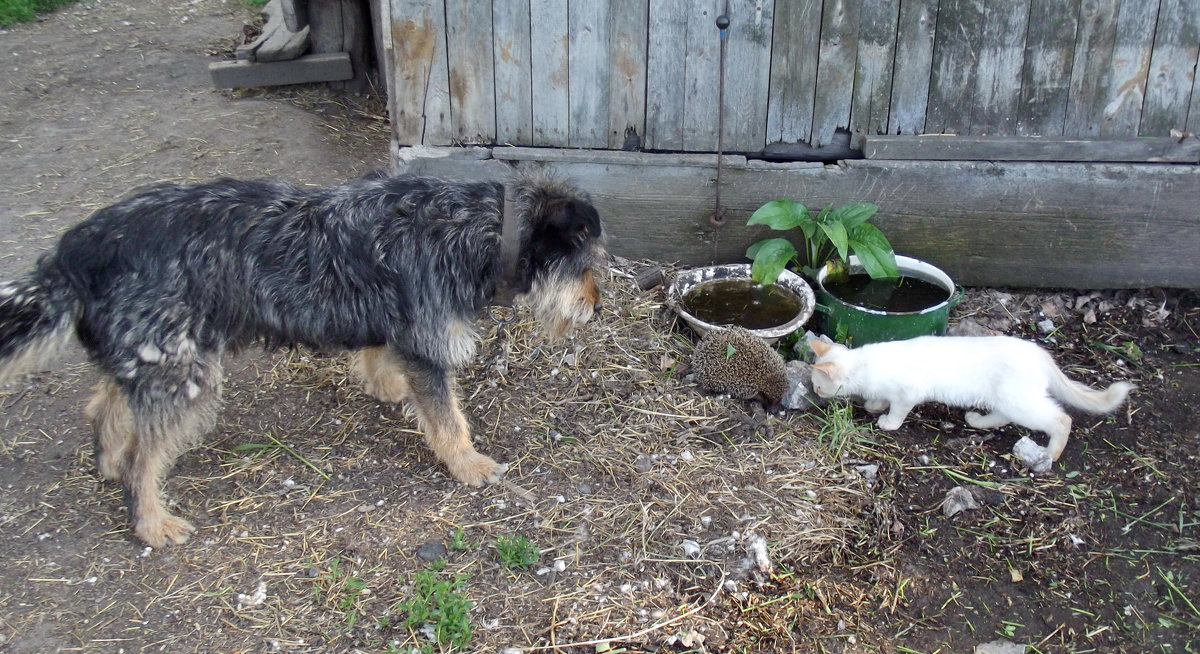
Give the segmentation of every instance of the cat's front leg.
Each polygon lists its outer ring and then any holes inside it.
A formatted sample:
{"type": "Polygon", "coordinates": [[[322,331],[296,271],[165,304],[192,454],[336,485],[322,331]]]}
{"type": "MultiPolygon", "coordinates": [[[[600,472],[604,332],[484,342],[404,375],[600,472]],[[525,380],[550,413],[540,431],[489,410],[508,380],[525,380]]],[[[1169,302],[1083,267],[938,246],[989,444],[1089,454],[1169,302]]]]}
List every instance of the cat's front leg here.
{"type": "Polygon", "coordinates": [[[898,429],[902,424],[911,409],[913,405],[895,401],[891,401],[888,412],[880,416],[877,422],[878,428],[888,431],[898,429]]]}
{"type": "Polygon", "coordinates": [[[889,409],[889,401],[885,399],[872,399],[866,401],[864,407],[867,411],[873,414],[879,414],[889,409]]]}

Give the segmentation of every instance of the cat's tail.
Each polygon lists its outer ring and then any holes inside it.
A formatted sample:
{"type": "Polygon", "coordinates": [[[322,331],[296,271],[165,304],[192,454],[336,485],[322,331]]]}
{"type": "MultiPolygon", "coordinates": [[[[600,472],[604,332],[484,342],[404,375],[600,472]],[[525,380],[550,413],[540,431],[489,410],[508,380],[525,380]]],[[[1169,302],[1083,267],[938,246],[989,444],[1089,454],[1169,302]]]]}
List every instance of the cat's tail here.
{"type": "Polygon", "coordinates": [[[65,346],[73,332],[73,324],[80,306],[65,279],[46,274],[44,269],[23,278],[0,284],[0,385],[45,364],[65,346]]]}
{"type": "Polygon", "coordinates": [[[1077,409],[1096,414],[1110,413],[1123,403],[1130,392],[1136,388],[1133,384],[1126,382],[1117,382],[1102,390],[1096,390],[1082,383],[1070,379],[1055,366],[1050,376],[1049,392],[1057,399],[1077,409]]]}

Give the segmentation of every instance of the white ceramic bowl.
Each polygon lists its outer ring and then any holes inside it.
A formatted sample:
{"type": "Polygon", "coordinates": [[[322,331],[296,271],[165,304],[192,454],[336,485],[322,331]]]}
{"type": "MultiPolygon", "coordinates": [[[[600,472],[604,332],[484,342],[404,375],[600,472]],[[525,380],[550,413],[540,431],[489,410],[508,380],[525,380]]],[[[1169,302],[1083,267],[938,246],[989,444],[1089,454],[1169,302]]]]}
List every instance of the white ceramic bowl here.
{"type": "MultiPolygon", "coordinates": [[[[689,290],[698,285],[710,281],[728,279],[751,279],[751,264],[725,264],[686,270],[678,273],[668,288],[667,295],[668,303],[693,329],[702,334],[710,330],[724,329],[726,325],[714,325],[701,320],[691,314],[683,303],[683,299],[689,290]]],[[[814,291],[804,279],[788,270],[783,270],[776,283],[794,293],[800,300],[800,309],[792,319],[779,326],[763,329],[753,329],[749,331],[770,343],[801,328],[813,314],[815,303],[814,291]]]]}

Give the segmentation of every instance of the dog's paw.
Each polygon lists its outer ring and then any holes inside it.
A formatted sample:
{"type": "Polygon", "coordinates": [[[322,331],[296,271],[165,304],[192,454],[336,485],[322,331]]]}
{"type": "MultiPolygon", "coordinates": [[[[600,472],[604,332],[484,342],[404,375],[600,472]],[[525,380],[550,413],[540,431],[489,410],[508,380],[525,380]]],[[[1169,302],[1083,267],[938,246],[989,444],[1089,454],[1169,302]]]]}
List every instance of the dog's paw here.
{"type": "Polygon", "coordinates": [[[118,457],[109,455],[106,453],[102,453],[96,457],[95,463],[98,473],[102,479],[109,481],[120,481],[122,476],[121,473],[120,459],[118,457]]]}
{"type": "Polygon", "coordinates": [[[501,464],[484,455],[472,451],[456,457],[453,461],[447,461],[451,474],[459,481],[470,486],[478,487],[488,484],[498,483],[503,477],[507,469],[507,464],[501,464]]]}
{"type": "Polygon", "coordinates": [[[134,535],[149,546],[156,548],[161,548],[170,545],[183,545],[196,529],[190,522],[175,516],[167,515],[158,520],[152,520],[146,519],[138,520],[134,528],[134,535]]]}

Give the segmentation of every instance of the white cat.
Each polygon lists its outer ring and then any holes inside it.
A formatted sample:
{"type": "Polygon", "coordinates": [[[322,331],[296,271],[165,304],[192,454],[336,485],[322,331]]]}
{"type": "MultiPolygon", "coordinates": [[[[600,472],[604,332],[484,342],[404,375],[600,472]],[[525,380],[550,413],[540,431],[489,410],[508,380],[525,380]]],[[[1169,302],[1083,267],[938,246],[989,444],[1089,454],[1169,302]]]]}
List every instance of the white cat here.
{"type": "Polygon", "coordinates": [[[909,411],[917,404],[934,401],[957,407],[986,409],[989,413],[966,412],[966,422],[974,428],[987,429],[1014,423],[1029,429],[1046,432],[1050,438],[1047,450],[1051,460],[1057,460],[1065,447],[1072,421],[1055,399],[1080,410],[1099,414],[1112,412],[1135,387],[1127,382],[1115,383],[1102,392],[1066,378],[1047,352],[1032,342],[1005,336],[975,337],[924,336],[908,340],[870,344],[854,349],[815,340],[808,343],[818,358],[813,367],[812,387],[820,397],[855,396],[865,400],[867,411],[881,414],[877,423],[882,430],[899,429],[909,411]]]}

